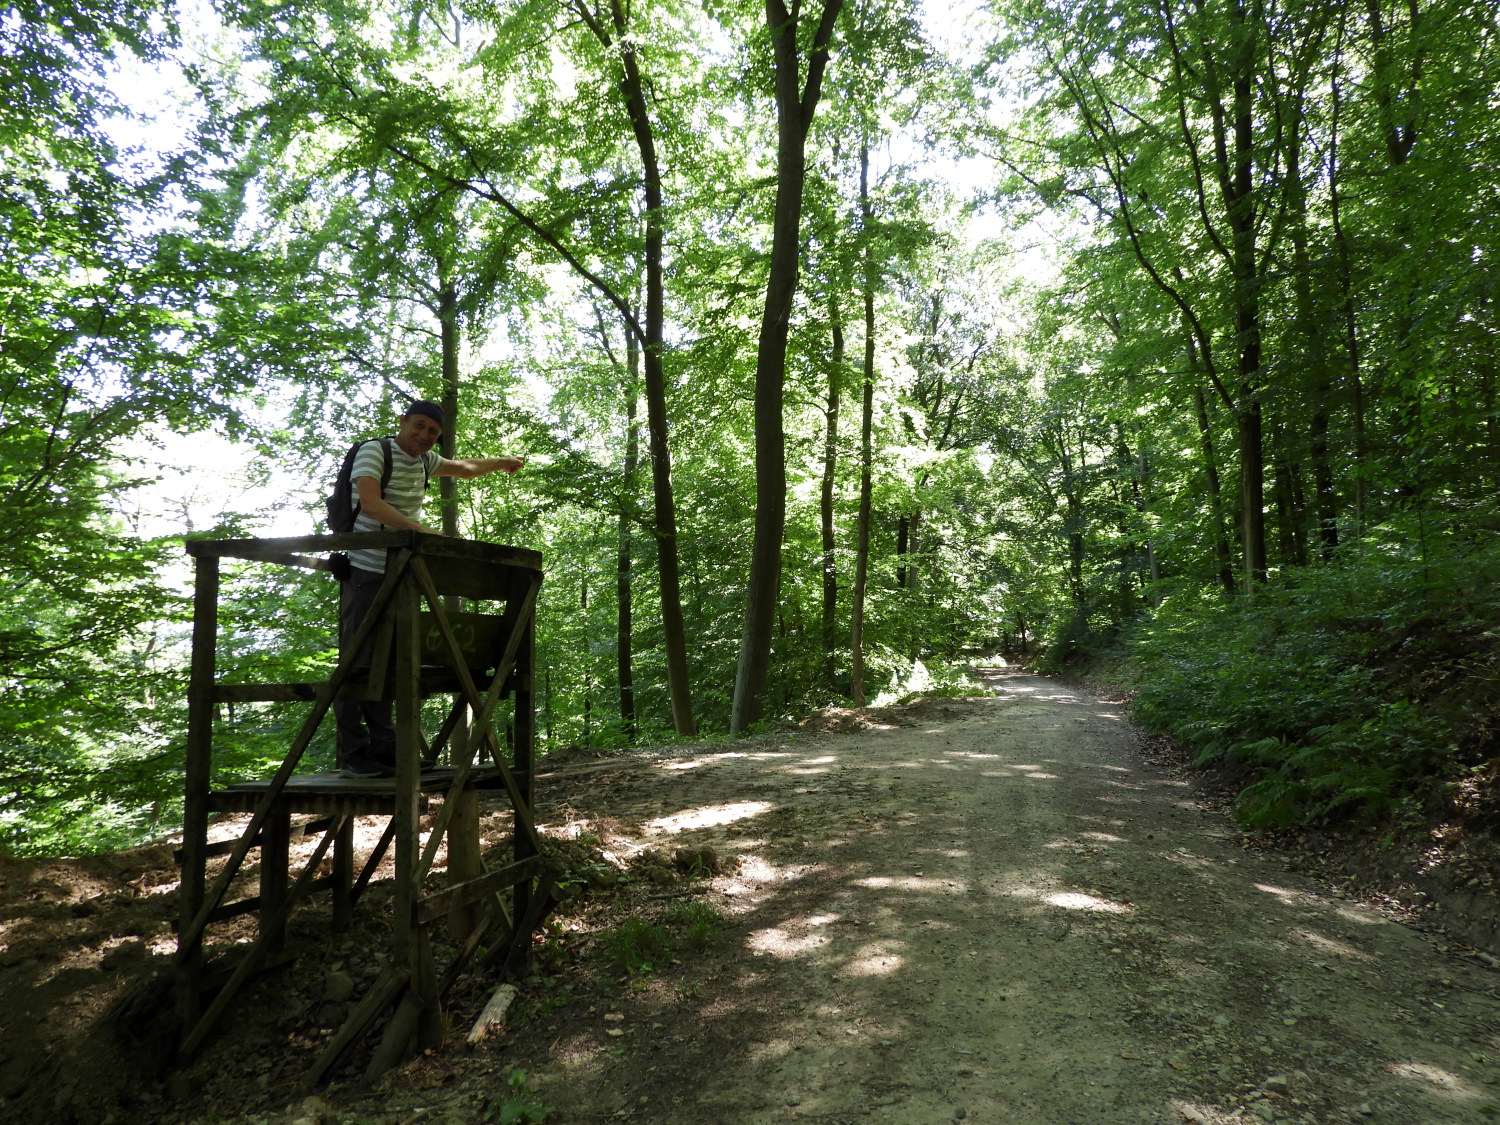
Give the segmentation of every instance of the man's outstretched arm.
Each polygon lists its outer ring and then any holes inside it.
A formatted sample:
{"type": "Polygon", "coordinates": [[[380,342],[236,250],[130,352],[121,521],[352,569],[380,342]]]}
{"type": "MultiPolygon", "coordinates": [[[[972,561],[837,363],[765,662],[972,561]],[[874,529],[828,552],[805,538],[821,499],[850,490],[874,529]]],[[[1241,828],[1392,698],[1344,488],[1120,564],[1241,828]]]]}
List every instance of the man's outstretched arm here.
{"type": "Polygon", "coordinates": [[[449,476],[470,479],[498,471],[516,472],[525,464],[521,457],[497,457],[454,460],[444,459],[432,475],[437,476],[449,476]]]}

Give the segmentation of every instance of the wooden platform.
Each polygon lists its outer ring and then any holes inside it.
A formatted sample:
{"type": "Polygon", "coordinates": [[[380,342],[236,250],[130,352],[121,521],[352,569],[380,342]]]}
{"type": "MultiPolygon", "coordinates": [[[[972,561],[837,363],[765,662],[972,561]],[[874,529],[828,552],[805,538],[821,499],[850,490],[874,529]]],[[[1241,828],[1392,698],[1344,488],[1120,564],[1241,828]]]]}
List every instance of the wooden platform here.
{"type": "Polygon", "coordinates": [[[186,546],[195,563],[193,650],[189,702],[177,987],[183,1056],[195,1054],[245,982],[283,953],[289,912],[303,899],[325,889],[331,892],[333,927],[343,926],[388,851],[395,853],[390,967],[306,1075],[310,1086],[322,1081],[364,1035],[390,1016],[366,1073],[376,1074],[440,1039],[442,996],[482,947],[500,975],[524,971],[532,934],[553,904],[551,875],[543,865],[531,807],[534,748],[534,611],[543,571],[537,552],[440,536],[390,531],[293,539],[190,541],[186,546]],[[230,558],[305,570],[309,581],[332,581],[324,555],[357,548],[387,550],[387,576],[350,651],[374,637],[376,660],[367,674],[345,656],[327,682],[246,684],[218,663],[220,560],[230,558]],[[389,697],[395,704],[397,773],[388,779],[347,779],[332,773],[298,773],[299,761],[336,698],[389,697]],[[309,711],[275,774],[211,789],[216,707],[254,701],[307,702],[309,711]],[[479,851],[478,793],[502,789],[515,816],[511,860],[491,868],[479,851]],[[236,944],[217,953],[239,960],[227,977],[205,971],[215,924],[253,911],[260,935],[248,949],[236,944]],[[354,817],[386,817],[380,842],[355,874],[354,817]],[[458,955],[441,973],[434,963],[428,927],[444,918],[462,943],[458,955]],[[261,856],[259,894],[230,903],[227,892],[253,849],[261,856]],[[217,812],[250,815],[237,841],[209,845],[208,818],[217,812]],[[422,699],[451,693],[449,718],[430,744],[422,728],[422,699]],[[317,835],[319,841],[296,873],[291,870],[291,841],[317,835]],[[441,885],[429,886],[429,871],[445,838],[448,870],[441,885]],[[496,612],[454,612],[458,597],[495,605],[496,612]],[[510,701],[507,744],[497,737],[497,710],[510,701]],[[450,765],[423,773],[420,756],[447,754],[450,765]],[[207,862],[226,857],[210,886],[207,862]],[[331,850],[332,875],[317,875],[331,850]],[[420,815],[434,820],[424,839],[420,815]]]}

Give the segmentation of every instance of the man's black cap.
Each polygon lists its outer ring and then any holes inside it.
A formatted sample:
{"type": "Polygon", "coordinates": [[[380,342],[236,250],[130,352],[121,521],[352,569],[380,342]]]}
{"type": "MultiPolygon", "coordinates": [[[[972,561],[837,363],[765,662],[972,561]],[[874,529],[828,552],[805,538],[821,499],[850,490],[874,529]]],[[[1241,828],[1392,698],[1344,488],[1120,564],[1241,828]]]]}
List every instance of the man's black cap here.
{"type": "Polygon", "coordinates": [[[421,400],[412,402],[406,411],[406,415],[423,415],[433,420],[441,427],[446,427],[445,415],[441,405],[432,401],[421,400]]]}

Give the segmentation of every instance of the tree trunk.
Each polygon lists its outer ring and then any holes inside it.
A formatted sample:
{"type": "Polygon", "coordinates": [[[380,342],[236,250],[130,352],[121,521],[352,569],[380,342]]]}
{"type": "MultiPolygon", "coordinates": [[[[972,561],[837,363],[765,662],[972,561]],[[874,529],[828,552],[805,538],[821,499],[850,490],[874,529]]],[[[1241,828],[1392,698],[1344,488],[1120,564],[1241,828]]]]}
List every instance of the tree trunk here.
{"type": "Polygon", "coordinates": [[[1244,3],[1234,0],[1229,9],[1240,41],[1233,78],[1233,170],[1224,170],[1223,187],[1232,239],[1236,341],[1238,353],[1237,374],[1238,423],[1241,455],[1242,524],[1246,577],[1252,584],[1264,582],[1267,576],[1264,482],[1262,341],[1254,198],[1255,148],[1253,118],[1256,42],[1259,30],[1248,26],[1244,3]]]}
{"type": "MultiPolygon", "coordinates": [[[[1195,414],[1200,436],[1200,443],[1210,501],[1210,516],[1213,526],[1213,540],[1220,582],[1226,596],[1231,597],[1237,592],[1232,556],[1225,530],[1225,518],[1221,484],[1211,426],[1207,412],[1207,405],[1201,384],[1194,387],[1195,414]]],[[[1193,335],[1189,334],[1188,343],[1190,369],[1194,364],[1193,358],[1196,354],[1193,335]]]]}
{"type": "MultiPolygon", "coordinates": [[[[1356,536],[1362,535],[1366,518],[1367,500],[1368,443],[1366,429],[1360,340],[1354,290],[1352,258],[1349,241],[1343,229],[1340,167],[1338,157],[1342,104],[1342,88],[1338,77],[1343,55],[1341,48],[1334,64],[1330,87],[1331,106],[1326,179],[1328,187],[1330,222],[1335,243],[1343,299],[1341,306],[1345,355],[1351,391],[1355,452],[1352,472],[1354,502],[1353,531],[1356,536]]],[[[1342,21],[1340,27],[1340,44],[1342,48],[1342,21]]]]}
{"type": "MultiPolygon", "coordinates": [[[[851,619],[851,698],[856,707],[864,707],[864,624],[870,542],[873,452],[872,447],[875,334],[874,287],[875,268],[871,249],[867,242],[864,248],[863,295],[864,329],[864,347],[862,371],[860,471],[859,505],[856,528],[855,575],[852,592],[851,619]]],[[[860,176],[861,209],[868,230],[871,211],[868,188],[869,155],[867,142],[862,141],[860,176]]]]}
{"type": "Polygon", "coordinates": [[[830,297],[830,321],[832,341],[825,412],[825,435],[823,474],[820,500],[823,588],[821,624],[824,681],[830,693],[836,691],[836,663],[835,659],[838,587],[835,527],[835,492],[842,382],[844,377],[845,345],[841,309],[836,291],[830,297]]]}
{"type": "MultiPolygon", "coordinates": [[[[645,212],[646,313],[642,354],[655,513],[654,530],[658,555],[658,573],[667,677],[674,727],[678,734],[693,736],[697,730],[692,708],[690,675],[681,598],[681,586],[662,353],[664,340],[663,199],[659,161],[635,48],[631,46],[619,52],[624,74],[621,86],[642,162],[645,212]]],[[[631,45],[628,17],[620,4],[613,4],[611,14],[616,36],[621,44],[631,45]]],[[[593,24],[596,34],[608,44],[608,36],[593,24]]]]}
{"type": "Polygon", "coordinates": [[[628,739],[634,743],[638,735],[633,678],[633,612],[632,511],[635,500],[635,485],[639,456],[638,394],[637,390],[640,350],[633,335],[627,333],[627,374],[628,382],[626,420],[627,426],[622,488],[623,494],[617,525],[617,560],[616,575],[617,609],[616,644],[619,709],[623,726],[628,739]]]}
{"type": "Polygon", "coordinates": [[[834,22],[843,0],[827,0],[809,55],[806,87],[800,83],[800,54],[797,42],[798,17],[786,9],[781,0],[766,0],[766,14],[773,52],[778,125],[777,182],[769,273],[758,346],[754,393],[756,510],[743,632],[730,717],[730,733],[742,733],[761,718],[771,655],[773,630],[780,591],[782,541],[785,523],[786,486],[783,396],[791,310],[797,283],[807,132],[820,95],[834,22]]]}
{"type": "MultiPolygon", "coordinates": [[[[452,282],[441,281],[438,304],[442,383],[442,406],[446,420],[439,442],[439,452],[444,458],[453,459],[456,455],[456,436],[459,413],[459,353],[460,333],[457,311],[457,294],[452,282]]],[[[439,481],[443,533],[448,536],[457,536],[456,478],[442,477],[439,481]]],[[[450,611],[458,611],[460,598],[447,598],[444,603],[450,611]]]]}

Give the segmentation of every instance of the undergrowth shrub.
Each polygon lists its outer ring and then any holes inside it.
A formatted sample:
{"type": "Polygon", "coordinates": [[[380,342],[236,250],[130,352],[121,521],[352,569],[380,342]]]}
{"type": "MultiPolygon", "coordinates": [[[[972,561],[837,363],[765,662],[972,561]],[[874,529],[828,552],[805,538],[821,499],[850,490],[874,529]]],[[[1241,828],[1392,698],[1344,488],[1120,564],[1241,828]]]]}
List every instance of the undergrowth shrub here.
{"type": "Polygon", "coordinates": [[[1449,542],[1441,556],[1373,538],[1332,565],[1277,578],[1250,595],[1227,600],[1210,594],[1178,593],[1136,635],[1141,682],[1134,703],[1136,719],[1152,733],[1165,734],[1194,751],[1199,764],[1223,767],[1243,778],[1238,814],[1251,827],[1283,827],[1341,817],[1386,818],[1414,809],[1422,794],[1461,765],[1466,680],[1489,674],[1495,647],[1490,629],[1500,617],[1495,591],[1500,574],[1500,549],[1449,542]]]}

